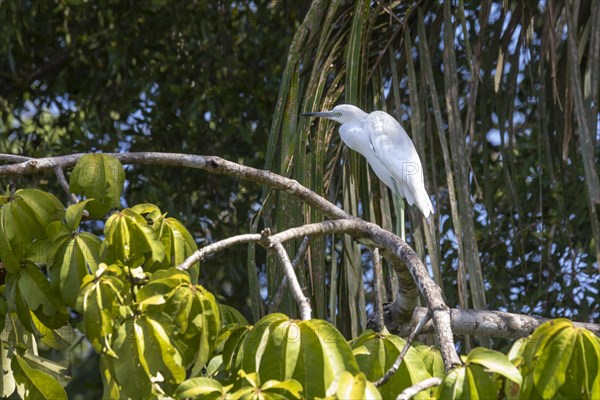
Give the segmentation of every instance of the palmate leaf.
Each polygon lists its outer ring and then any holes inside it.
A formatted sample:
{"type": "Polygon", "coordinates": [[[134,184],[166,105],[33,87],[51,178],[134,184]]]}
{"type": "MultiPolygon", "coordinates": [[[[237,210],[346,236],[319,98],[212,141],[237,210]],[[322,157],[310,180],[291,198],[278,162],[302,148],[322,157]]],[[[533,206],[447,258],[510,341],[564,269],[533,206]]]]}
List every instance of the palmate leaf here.
{"type": "Polygon", "coordinates": [[[129,299],[126,295],[129,291],[129,282],[124,278],[122,268],[112,265],[101,264],[94,275],[86,275],[83,280],[76,308],[84,317],[82,329],[94,348],[99,353],[114,354],[109,342],[109,336],[113,331],[114,327],[119,325],[123,318],[132,313],[128,311],[129,299]]]}
{"type": "Polygon", "coordinates": [[[111,209],[120,206],[120,197],[123,190],[125,177],[123,167],[117,158],[102,154],[86,154],[79,159],[72,172],[70,179],[70,191],[73,193],[83,195],[88,199],[94,199],[86,207],[92,218],[101,218],[111,209]]]}
{"type": "Polygon", "coordinates": [[[437,377],[442,378],[445,376],[445,372],[441,352],[433,346],[428,346],[421,344],[413,344],[413,348],[420,354],[421,359],[422,359],[429,374],[433,377],[437,377]]]}
{"type": "Polygon", "coordinates": [[[144,218],[129,208],[111,215],[107,221],[104,229],[105,239],[102,244],[102,258],[108,263],[120,262],[130,266],[136,267],[143,264],[145,269],[148,268],[151,272],[165,260],[165,250],[164,246],[153,229],[149,226],[144,218]]]}
{"type": "Polygon", "coordinates": [[[593,334],[586,329],[574,327],[571,321],[564,319],[556,319],[543,324],[529,337],[516,342],[508,355],[513,363],[517,363],[523,377],[523,383],[519,392],[515,391],[513,387],[507,386],[506,393],[508,398],[550,398],[558,396],[592,399],[598,396],[600,392],[600,340],[593,334]]]}
{"type": "MultiPolygon", "coordinates": [[[[381,378],[390,367],[392,366],[405,343],[403,339],[394,335],[380,335],[372,331],[368,330],[351,343],[358,364],[361,371],[365,373],[367,377],[370,381],[375,381],[381,378]]],[[[426,368],[421,354],[413,348],[410,348],[404,358],[398,370],[387,383],[379,388],[383,398],[394,398],[404,389],[416,383],[431,377],[426,368]]],[[[425,391],[416,395],[415,398],[427,398],[429,394],[425,391]]]]}
{"type": "Polygon", "coordinates": [[[57,244],[58,249],[53,257],[50,269],[50,280],[53,286],[58,288],[65,303],[71,307],[75,308],[84,277],[95,272],[98,268],[97,260],[99,259],[101,240],[95,235],[86,232],[83,232],[71,235],[65,240],[59,240],[57,244]]]}
{"type": "Polygon", "coordinates": [[[224,327],[230,324],[236,324],[242,326],[248,325],[249,324],[245,317],[236,309],[227,305],[219,304],[220,313],[221,317],[222,325],[224,327]]]}
{"type": "Polygon", "coordinates": [[[127,318],[121,326],[116,327],[111,345],[114,351],[113,356],[105,356],[104,361],[109,371],[109,375],[119,387],[119,391],[131,398],[148,398],[151,393],[173,393],[181,382],[185,379],[186,371],[182,364],[181,356],[162,326],[156,321],[143,315],[127,318]]]}
{"type": "Polygon", "coordinates": [[[464,358],[465,364],[454,369],[444,378],[442,383],[437,390],[437,395],[442,398],[450,396],[455,396],[452,398],[468,399],[475,398],[482,399],[493,398],[497,397],[497,388],[489,373],[492,372],[503,376],[512,381],[505,386],[517,390],[522,381],[522,377],[519,371],[509,360],[507,356],[496,351],[484,348],[475,348],[464,358]]]}
{"type": "Polygon", "coordinates": [[[181,356],[165,331],[161,324],[145,316],[136,319],[136,324],[141,330],[144,337],[144,351],[143,356],[146,358],[151,377],[156,377],[155,382],[167,393],[173,393],[178,385],[185,379],[186,373],[185,369],[182,364],[181,356]]]}
{"type": "MultiPolygon", "coordinates": [[[[165,258],[162,267],[174,267],[180,264],[197,250],[197,246],[195,240],[186,228],[176,218],[167,218],[166,214],[162,214],[159,208],[155,205],[146,203],[133,206],[131,210],[140,215],[144,216],[150,221],[152,226],[163,245],[165,250],[165,258]]],[[[191,276],[192,282],[197,282],[199,270],[199,262],[192,265],[187,271],[191,276]]]]}
{"type": "Polygon", "coordinates": [[[188,274],[175,268],[154,272],[149,281],[138,291],[137,300],[145,314],[162,324],[166,332],[180,352],[185,366],[193,366],[192,376],[196,374],[206,365],[215,346],[218,333],[221,327],[219,307],[213,295],[200,286],[192,284],[188,274]]]}
{"type": "Polygon", "coordinates": [[[24,189],[16,191],[11,200],[0,208],[0,258],[9,272],[17,272],[20,262],[36,253],[44,253],[48,250],[39,244],[47,238],[45,227],[55,221],[61,221],[64,217],[65,212],[64,207],[56,197],[49,193],[35,189],[24,189]]]}
{"type": "Polygon", "coordinates": [[[239,328],[241,335],[232,333],[225,344],[223,353],[225,365],[233,371],[241,369],[249,373],[257,371],[263,381],[274,379],[280,381],[291,379],[298,381],[303,388],[303,395],[307,398],[324,397],[327,389],[345,371],[349,371],[353,375],[359,372],[357,363],[348,344],[341,334],[329,323],[319,320],[301,321],[291,320],[283,314],[271,314],[261,319],[252,329],[239,328]]]}

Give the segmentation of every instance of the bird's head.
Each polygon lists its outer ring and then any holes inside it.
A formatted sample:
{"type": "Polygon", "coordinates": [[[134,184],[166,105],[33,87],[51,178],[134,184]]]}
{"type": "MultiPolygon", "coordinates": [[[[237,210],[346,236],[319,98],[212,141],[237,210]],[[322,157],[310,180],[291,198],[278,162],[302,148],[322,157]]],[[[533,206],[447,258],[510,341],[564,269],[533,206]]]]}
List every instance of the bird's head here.
{"type": "Polygon", "coordinates": [[[360,120],[366,118],[368,114],[357,107],[353,105],[347,104],[342,104],[334,107],[331,111],[317,112],[306,113],[300,115],[302,116],[323,117],[337,122],[343,124],[349,122],[360,120]]]}

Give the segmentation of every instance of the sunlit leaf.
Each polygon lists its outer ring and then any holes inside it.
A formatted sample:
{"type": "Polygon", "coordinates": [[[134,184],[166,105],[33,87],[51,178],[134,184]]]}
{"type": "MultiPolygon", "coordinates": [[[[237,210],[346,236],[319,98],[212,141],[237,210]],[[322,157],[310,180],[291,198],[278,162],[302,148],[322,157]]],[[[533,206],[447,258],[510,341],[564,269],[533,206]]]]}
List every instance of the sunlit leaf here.
{"type": "Polygon", "coordinates": [[[62,386],[53,378],[49,374],[33,368],[26,360],[19,355],[15,354],[11,364],[15,380],[17,384],[17,389],[23,398],[30,398],[54,400],[67,399],[66,393],[62,386]]]}
{"type": "Polygon", "coordinates": [[[125,209],[121,211],[113,213],[109,218],[106,223],[104,231],[105,237],[102,254],[103,259],[110,263],[117,262],[121,262],[130,266],[136,267],[142,264],[154,272],[153,266],[158,265],[165,259],[165,250],[164,246],[153,229],[149,226],[144,218],[130,209],[125,209]]]}
{"type": "MultiPolygon", "coordinates": [[[[398,355],[405,345],[405,340],[394,335],[381,335],[369,330],[368,330],[352,342],[353,348],[366,348],[358,354],[355,354],[360,370],[364,373],[370,381],[375,381],[381,378],[385,373],[394,363],[398,355]]],[[[384,398],[391,398],[396,396],[404,389],[416,383],[431,377],[424,364],[422,355],[413,348],[409,348],[398,370],[391,378],[388,382],[379,388],[381,393],[384,398]]],[[[418,394],[415,398],[427,398],[427,392],[425,391],[418,394]]]]}
{"type": "Polygon", "coordinates": [[[499,352],[481,347],[479,347],[472,350],[467,357],[467,362],[477,364],[485,367],[488,371],[497,373],[511,380],[519,385],[522,383],[522,377],[517,369],[509,360],[505,355],[499,352]]]}
{"type": "Polygon", "coordinates": [[[120,206],[120,199],[124,184],[125,176],[123,168],[118,159],[112,156],[101,154],[86,154],[79,159],[71,174],[70,181],[70,192],[83,195],[88,199],[94,199],[86,207],[92,218],[101,218],[111,209],[120,206]]]}

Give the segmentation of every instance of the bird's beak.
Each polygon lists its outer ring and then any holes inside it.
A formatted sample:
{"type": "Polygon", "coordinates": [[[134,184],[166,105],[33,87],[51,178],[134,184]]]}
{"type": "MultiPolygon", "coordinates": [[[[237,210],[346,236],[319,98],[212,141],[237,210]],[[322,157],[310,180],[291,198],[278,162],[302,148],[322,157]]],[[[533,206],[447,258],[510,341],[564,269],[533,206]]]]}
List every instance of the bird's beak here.
{"type": "Polygon", "coordinates": [[[335,114],[331,111],[326,111],[324,112],[312,112],[308,113],[300,114],[300,116],[305,117],[319,117],[330,118],[335,117],[335,114]]]}

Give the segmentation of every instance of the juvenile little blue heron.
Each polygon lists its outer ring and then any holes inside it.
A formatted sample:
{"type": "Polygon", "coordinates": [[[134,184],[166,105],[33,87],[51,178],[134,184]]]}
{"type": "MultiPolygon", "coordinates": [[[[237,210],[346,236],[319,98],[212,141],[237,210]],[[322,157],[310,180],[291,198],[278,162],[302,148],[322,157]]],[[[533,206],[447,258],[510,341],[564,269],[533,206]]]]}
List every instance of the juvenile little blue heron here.
{"type": "Polygon", "coordinates": [[[339,129],[341,138],[345,144],[365,157],[377,176],[396,194],[406,199],[409,205],[416,205],[427,219],[434,211],[433,206],[424,186],[424,178],[422,165],[418,154],[410,138],[400,124],[390,115],[382,111],[375,111],[368,114],[354,105],[344,104],[334,107],[332,111],[306,113],[300,116],[324,117],[342,124],[339,129]]]}

